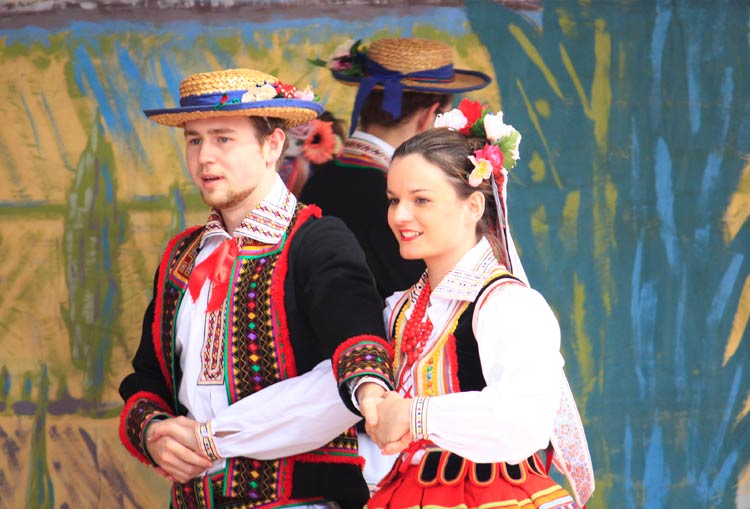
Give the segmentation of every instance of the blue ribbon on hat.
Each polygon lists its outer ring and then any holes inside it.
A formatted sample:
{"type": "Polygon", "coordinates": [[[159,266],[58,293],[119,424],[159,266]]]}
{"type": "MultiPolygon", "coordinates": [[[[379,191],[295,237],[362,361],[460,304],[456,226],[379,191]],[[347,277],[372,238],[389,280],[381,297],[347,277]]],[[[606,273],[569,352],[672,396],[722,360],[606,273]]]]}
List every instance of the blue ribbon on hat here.
{"type": "Polygon", "coordinates": [[[232,91],[226,92],[205,94],[194,96],[188,96],[180,99],[180,107],[197,107],[199,106],[212,107],[216,109],[221,109],[224,105],[231,104],[240,103],[244,94],[248,91],[246,90],[242,90],[238,91],[232,91]],[[222,103],[222,99],[226,96],[226,99],[222,103]]]}
{"type": "Polygon", "coordinates": [[[351,119],[350,135],[355,131],[358,121],[360,111],[365,100],[370,94],[376,85],[383,85],[384,93],[381,109],[392,115],[395,120],[401,116],[403,88],[402,79],[411,79],[438,82],[448,82],[454,79],[455,75],[452,64],[432,69],[404,74],[387,68],[372,60],[365,55],[361,55],[363,59],[363,70],[366,76],[361,80],[356,97],[351,119]]]}

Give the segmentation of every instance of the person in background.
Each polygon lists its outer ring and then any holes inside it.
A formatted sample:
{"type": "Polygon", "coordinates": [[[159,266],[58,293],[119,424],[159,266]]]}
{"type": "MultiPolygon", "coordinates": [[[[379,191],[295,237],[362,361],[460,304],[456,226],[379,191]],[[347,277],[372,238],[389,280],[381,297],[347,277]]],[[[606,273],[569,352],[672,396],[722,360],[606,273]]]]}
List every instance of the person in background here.
{"type": "Polygon", "coordinates": [[[385,298],[395,291],[407,288],[425,270],[421,260],[404,260],[399,256],[397,243],[389,231],[386,216],[385,177],[394,149],[409,138],[433,126],[436,114],[451,107],[454,94],[483,88],[492,81],[485,73],[453,68],[453,50],[442,41],[414,38],[386,38],[372,42],[364,51],[358,42],[345,44],[336,54],[331,62],[315,61],[319,65],[330,67],[333,77],[341,83],[358,87],[350,123],[350,136],[337,158],[318,168],[305,185],[300,196],[301,201],[320,206],[324,214],[339,217],[352,230],[364,252],[381,296],[385,298]]]}
{"type": "Polygon", "coordinates": [[[585,505],[595,485],[583,428],[564,373],[558,321],[542,295],[529,287],[508,228],[506,176],[519,157],[520,134],[503,120],[502,112],[492,114],[478,102],[464,100],[457,109],[437,117],[436,128],[415,136],[397,148],[387,177],[388,222],[405,259],[423,259],[427,269],[411,287],[386,299],[386,331],[393,344],[396,391],[385,394],[374,421],[367,420],[367,432],[386,453],[402,453],[369,502],[366,509],[515,508],[573,509],[585,505]],[[552,479],[538,452],[547,449],[571,482],[575,499],[552,479]]]}
{"type": "Polygon", "coordinates": [[[302,205],[284,185],[276,170],[286,142],[285,130],[311,121],[323,111],[311,90],[299,90],[270,75],[250,69],[231,69],[188,76],[180,85],[180,107],[144,111],[155,123],[184,129],[188,170],[204,202],[212,208],[205,224],[185,230],[168,243],[155,277],[153,298],[145,313],[141,341],[133,361],[133,370],[119,385],[125,403],[120,420],[120,438],[130,453],[173,482],[170,506],[176,509],[220,507],[234,509],[287,507],[360,509],[369,495],[362,473],[354,425],[376,397],[392,387],[388,346],[383,339],[382,303],[356,239],[338,218],[322,217],[318,208],[302,205]]]}

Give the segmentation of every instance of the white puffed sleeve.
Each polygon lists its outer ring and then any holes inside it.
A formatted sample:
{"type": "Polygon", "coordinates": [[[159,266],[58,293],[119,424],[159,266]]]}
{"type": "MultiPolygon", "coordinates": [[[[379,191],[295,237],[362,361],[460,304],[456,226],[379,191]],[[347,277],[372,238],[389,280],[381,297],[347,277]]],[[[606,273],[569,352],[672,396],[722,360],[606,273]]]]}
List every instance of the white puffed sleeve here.
{"type": "Polygon", "coordinates": [[[477,462],[501,462],[518,463],[537,451],[546,448],[552,433],[559,402],[563,361],[560,351],[560,329],[556,318],[543,297],[537,291],[516,284],[503,284],[493,290],[475,310],[474,325],[483,374],[488,385],[481,391],[463,392],[429,398],[425,420],[427,434],[435,444],[477,462]]]}

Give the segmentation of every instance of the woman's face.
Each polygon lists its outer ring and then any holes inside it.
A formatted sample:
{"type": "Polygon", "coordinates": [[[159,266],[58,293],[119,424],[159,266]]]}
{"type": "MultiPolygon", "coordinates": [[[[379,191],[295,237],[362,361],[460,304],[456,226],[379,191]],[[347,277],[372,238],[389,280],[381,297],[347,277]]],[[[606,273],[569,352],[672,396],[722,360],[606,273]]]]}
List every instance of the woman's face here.
{"type": "Polygon", "coordinates": [[[424,259],[431,277],[444,276],[477,241],[476,224],[483,212],[483,198],[477,199],[477,193],[464,200],[460,198],[442,170],[418,154],[410,154],[393,160],[387,176],[387,193],[389,201],[388,222],[391,229],[399,243],[401,256],[406,259],[424,259]],[[482,204],[477,207],[477,200],[482,204]]]}

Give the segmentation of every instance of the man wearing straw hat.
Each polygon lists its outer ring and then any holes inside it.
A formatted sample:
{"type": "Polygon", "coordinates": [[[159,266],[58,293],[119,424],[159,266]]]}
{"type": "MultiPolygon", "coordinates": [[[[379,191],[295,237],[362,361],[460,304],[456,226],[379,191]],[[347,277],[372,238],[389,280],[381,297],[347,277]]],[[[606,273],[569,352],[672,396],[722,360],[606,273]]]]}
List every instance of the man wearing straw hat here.
{"type": "MultiPolygon", "coordinates": [[[[350,137],[336,160],[319,168],[306,184],[300,196],[301,201],[318,205],[324,214],[339,217],[352,230],[365,253],[369,267],[375,277],[379,292],[384,299],[396,291],[405,289],[421,276],[425,266],[421,261],[401,259],[397,242],[387,224],[386,172],[395,148],[411,137],[432,127],[437,113],[450,107],[453,94],[484,88],[492,79],[480,72],[453,68],[453,52],[448,45],[440,41],[414,38],[388,38],[375,41],[363,52],[357,43],[329,62],[333,77],[342,84],[359,86],[351,117],[350,137]]],[[[327,65],[322,61],[315,61],[319,65],[327,65]]]]}
{"type": "Polygon", "coordinates": [[[245,68],[190,75],[180,84],[180,107],[144,111],[156,123],[185,129],[187,168],[211,213],[205,225],[188,229],[170,240],[155,276],[154,297],[145,314],[141,341],[133,362],[133,370],[119,386],[124,402],[119,432],[124,446],[137,458],[174,482],[170,502],[174,508],[272,508],[289,506],[359,508],[368,499],[353,427],[359,402],[364,413],[392,383],[388,347],[383,339],[382,304],[356,240],[339,219],[322,217],[317,207],[301,205],[283,184],[275,169],[285,144],[285,129],[311,121],[323,111],[310,90],[300,91],[269,75],[245,68]]]}

